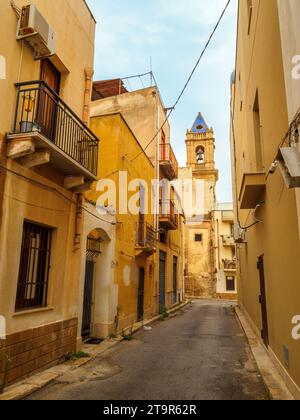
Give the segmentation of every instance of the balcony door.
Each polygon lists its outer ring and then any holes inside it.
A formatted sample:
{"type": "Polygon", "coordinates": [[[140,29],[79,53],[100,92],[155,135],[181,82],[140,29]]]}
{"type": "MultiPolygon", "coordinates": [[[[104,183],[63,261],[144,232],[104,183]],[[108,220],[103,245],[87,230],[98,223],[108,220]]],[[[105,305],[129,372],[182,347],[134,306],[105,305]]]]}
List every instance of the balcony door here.
{"type": "MultiPolygon", "coordinates": [[[[41,128],[43,134],[48,138],[53,141],[55,140],[56,123],[57,113],[58,112],[57,101],[54,94],[50,91],[42,87],[39,104],[39,124],[41,128]]],[[[51,62],[47,59],[41,61],[41,80],[47,84],[57,95],[59,95],[60,89],[61,78],[61,74],[51,62]]]]}
{"type": "Polygon", "coordinates": [[[146,192],[145,188],[141,183],[140,186],[140,190],[139,195],[140,193],[139,208],[139,213],[138,232],[138,241],[139,245],[144,244],[145,240],[145,216],[146,192]]]}

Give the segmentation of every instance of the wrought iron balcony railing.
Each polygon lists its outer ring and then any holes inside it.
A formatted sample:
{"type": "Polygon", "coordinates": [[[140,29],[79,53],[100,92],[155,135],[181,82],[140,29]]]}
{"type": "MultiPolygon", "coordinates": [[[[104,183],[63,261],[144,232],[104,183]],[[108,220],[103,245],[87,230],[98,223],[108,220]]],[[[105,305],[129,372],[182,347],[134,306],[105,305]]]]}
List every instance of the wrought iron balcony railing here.
{"type": "Polygon", "coordinates": [[[170,144],[160,144],[160,154],[159,158],[161,167],[165,168],[166,170],[166,174],[172,179],[177,178],[178,176],[178,171],[179,165],[176,157],[172,147],[170,144]]]}
{"type": "Polygon", "coordinates": [[[79,164],[93,175],[97,176],[98,160],[98,139],[92,132],[56,93],[44,81],[32,81],[16,84],[17,90],[17,100],[12,134],[28,134],[38,132],[50,141],[69,157],[79,164]]]}
{"type": "Polygon", "coordinates": [[[177,209],[176,209],[174,200],[160,200],[160,213],[159,217],[160,219],[160,223],[166,227],[167,229],[171,229],[176,230],[178,227],[178,223],[179,217],[177,209]]]}
{"type": "Polygon", "coordinates": [[[136,247],[155,252],[157,243],[156,233],[154,228],[148,223],[146,223],[142,221],[141,220],[138,224],[137,236],[136,247]]]}
{"type": "Polygon", "coordinates": [[[231,235],[224,235],[223,234],[222,239],[223,246],[228,247],[235,247],[235,241],[233,236],[231,235]]]}
{"type": "Polygon", "coordinates": [[[224,270],[232,271],[237,269],[237,264],[236,260],[231,260],[225,259],[223,260],[224,270]]]}

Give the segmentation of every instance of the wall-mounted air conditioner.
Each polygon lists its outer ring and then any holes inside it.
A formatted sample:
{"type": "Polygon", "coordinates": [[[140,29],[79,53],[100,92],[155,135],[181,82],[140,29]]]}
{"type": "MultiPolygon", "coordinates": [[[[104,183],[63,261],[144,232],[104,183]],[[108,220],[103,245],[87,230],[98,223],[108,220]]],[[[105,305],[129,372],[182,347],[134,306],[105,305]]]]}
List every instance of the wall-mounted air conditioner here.
{"type": "Polygon", "coordinates": [[[287,188],[291,189],[292,188],[300,188],[300,153],[297,147],[285,147],[281,148],[277,157],[277,161],[283,177],[286,184],[287,188]]]}
{"type": "Polygon", "coordinates": [[[56,36],[53,30],[49,26],[46,20],[38,10],[35,5],[31,4],[22,8],[21,16],[19,20],[17,35],[17,40],[25,40],[34,50],[34,54],[36,60],[54,55],[56,51],[56,36]]]}

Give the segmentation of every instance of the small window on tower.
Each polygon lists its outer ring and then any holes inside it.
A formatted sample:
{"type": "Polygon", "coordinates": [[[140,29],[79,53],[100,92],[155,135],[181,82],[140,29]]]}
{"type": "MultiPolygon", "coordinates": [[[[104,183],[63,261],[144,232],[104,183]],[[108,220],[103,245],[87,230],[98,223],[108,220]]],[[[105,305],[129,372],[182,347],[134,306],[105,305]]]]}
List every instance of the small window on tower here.
{"type": "Polygon", "coordinates": [[[202,234],[195,234],[195,242],[202,242],[203,239],[202,234]]]}
{"type": "Polygon", "coordinates": [[[203,124],[202,126],[201,124],[197,126],[196,129],[199,130],[203,130],[204,129],[203,124]]]}
{"type": "Polygon", "coordinates": [[[201,146],[197,148],[196,153],[197,164],[204,164],[205,162],[205,151],[203,147],[201,146]]]}

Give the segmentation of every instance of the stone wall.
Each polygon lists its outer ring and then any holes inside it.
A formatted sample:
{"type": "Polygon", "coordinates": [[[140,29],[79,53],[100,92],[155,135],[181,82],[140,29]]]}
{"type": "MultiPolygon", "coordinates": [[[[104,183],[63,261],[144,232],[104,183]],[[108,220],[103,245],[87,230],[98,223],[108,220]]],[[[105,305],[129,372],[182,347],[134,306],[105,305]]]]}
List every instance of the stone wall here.
{"type": "Polygon", "coordinates": [[[9,367],[7,379],[7,385],[14,383],[40,371],[50,367],[65,359],[66,355],[70,352],[76,351],[76,344],[78,320],[75,319],[68,320],[24,331],[10,335],[0,342],[0,383],[3,383],[5,369],[7,364],[6,361],[9,357],[9,367]]]}

